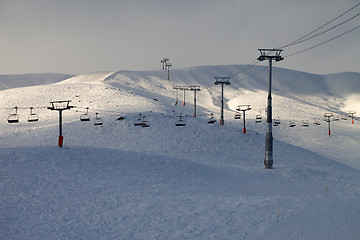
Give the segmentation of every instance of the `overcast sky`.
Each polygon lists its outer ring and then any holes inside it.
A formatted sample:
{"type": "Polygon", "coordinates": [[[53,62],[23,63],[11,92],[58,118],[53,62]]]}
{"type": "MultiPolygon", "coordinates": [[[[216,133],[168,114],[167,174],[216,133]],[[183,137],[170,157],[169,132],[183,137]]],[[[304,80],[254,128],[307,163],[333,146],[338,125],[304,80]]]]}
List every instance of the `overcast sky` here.
{"type": "MultiPolygon", "coordinates": [[[[137,70],[154,70],[161,69],[161,58],[168,57],[174,68],[208,65],[248,64],[259,56],[258,48],[272,48],[281,47],[306,34],[359,3],[360,0],[141,0],[0,0],[0,74],[36,73],[51,72],[77,74],[100,71],[137,70]]],[[[295,56],[287,58],[275,66],[314,73],[322,74],[349,71],[360,72],[360,28],[329,43],[295,56]]],[[[314,45],[360,25],[360,16],[352,21],[337,28],[321,37],[293,47],[285,48],[282,55],[285,56],[314,45]]],[[[344,20],[360,12],[360,5],[339,21],[344,20]]]]}

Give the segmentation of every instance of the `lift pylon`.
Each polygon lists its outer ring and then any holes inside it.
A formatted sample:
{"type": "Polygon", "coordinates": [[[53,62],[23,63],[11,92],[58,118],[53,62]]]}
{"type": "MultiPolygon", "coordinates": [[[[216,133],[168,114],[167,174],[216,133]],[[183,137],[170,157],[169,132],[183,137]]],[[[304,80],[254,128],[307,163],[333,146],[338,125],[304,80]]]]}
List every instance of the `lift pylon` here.
{"type": "Polygon", "coordinates": [[[251,109],[250,105],[239,105],[237,109],[235,110],[240,111],[244,112],[243,113],[243,131],[244,135],[246,133],[245,118],[245,112],[249,110],[251,110],[251,109]]]}
{"type": "Polygon", "coordinates": [[[68,104],[72,101],[70,100],[65,100],[63,101],[54,101],[49,103],[51,103],[51,107],[48,107],[48,109],[54,111],[58,111],[59,113],[59,135],[58,146],[61,147],[62,147],[63,143],[62,128],[62,111],[67,110],[68,110],[74,107],[75,106],[71,106],[68,104]]]}
{"type": "Polygon", "coordinates": [[[183,106],[185,106],[185,92],[189,90],[189,87],[185,86],[178,87],[180,88],[178,89],[183,90],[183,106]]]}
{"type": "Polygon", "coordinates": [[[328,126],[328,135],[331,135],[330,125],[331,121],[330,118],[334,116],[333,115],[332,113],[324,113],[324,117],[327,118],[328,126]]]}
{"type": "Polygon", "coordinates": [[[192,91],[194,91],[194,117],[196,117],[196,95],[197,91],[201,91],[200,88],[200,86],[190,86],[189,90],[192,91]]]}
{"type": "Polygon", "coordinates": [[[230,85],[230,81],[229,83],[230,77],[215,77],[216,80],[214,84],[217,85],[219,85],[220,84],[222,88],[221,103],[221,112],[220,125],[224,125],[224,115],[223,117],[224,102],[223,98],[224,92],[224,84],[226,85],[230,85]]]}
{"type": "Polygon", "coordinates": [[[284,58],[280,56],[280,55],[282,51],[281,49],[257,49],[260,51],[260,55],[257,60],[261,61],[268,60],[269,62],[269,80],[268,93],[267,116],[267,130],[265,140],[265,157],[264,161],[265,169],[272,169],[273,163],[273,146],[272,123],[272,99],[271,95],[272,81],[272,61],[274,61],[278,62],[284,59],[284,58]]]}

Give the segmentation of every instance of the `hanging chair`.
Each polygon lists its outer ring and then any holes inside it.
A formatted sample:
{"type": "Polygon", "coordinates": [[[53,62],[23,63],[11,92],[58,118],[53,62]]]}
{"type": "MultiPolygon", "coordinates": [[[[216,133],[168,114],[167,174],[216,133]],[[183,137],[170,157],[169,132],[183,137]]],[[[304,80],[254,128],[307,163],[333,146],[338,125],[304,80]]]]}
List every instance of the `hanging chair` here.
{"type": "Polygon", "coordinates": [[[15,113],[9,115],[7,119],[8,121],[8,123],[18,123],[19,121],[19,114],[18,116],[17,111],[18,107],[13,108],[15,109],[15,113]]]}
{"type": "Polygon", "coordinates": [[[90,121],[90,116],[88,112],[88,108],[89,109],[87,106],[86,111],[87,109],[86,113],[81,115],[80,117],[80,121],[90,121]]]}
{"type": "Polygon", "coordinates": [[[32,113],[33,107],[30,107],[30,114],[28,118],[28,122],[35,122],[39,120],[39,119],[38,115],[33,113],[33,111],[32,113]]]}
{"type": "Polygon", "coordinates": [[[98,113],[96,113],[96,117],[94,123],[95,126],[103,125],[103,119],[98,117],[98,113]]]}

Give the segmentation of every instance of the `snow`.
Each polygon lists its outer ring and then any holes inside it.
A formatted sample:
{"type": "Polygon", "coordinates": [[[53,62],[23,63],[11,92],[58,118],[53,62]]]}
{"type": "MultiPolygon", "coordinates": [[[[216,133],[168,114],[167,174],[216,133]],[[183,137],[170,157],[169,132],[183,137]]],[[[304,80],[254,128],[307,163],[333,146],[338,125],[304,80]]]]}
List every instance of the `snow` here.
{"type": "Polygon", "coordinates": [[[281,119],[281,124],[274,128],[274,170],[265,170],[263,164],[266,125],[264,121],[267,95],[267,67],[257,66],[230,79],[231,85],[224,86],[225,104],[225,126],[207,124],[211,112],[219,119],[221,95],[220,87],[215,85],[215,76],[229,76],[245,66],[209,66],[170,70],[170,81],[166,80],[168,71],[125,71],[84,74],[55,83],[1,90],[0,98],[0,239],[356,239],[360,234],[358,226],[360,219],[360,199],[358,150],[360,146],[359,121],[352,125],[350,119],[331,122],[332,135],[328,136],[328,124],[322,120],[325,111],[344,116],[349,111],[359,111],[359,73],[342,73],[330,75],[317,75],[278,68],[273,68],[273,117],[281,119]],[[49,101],[71,100],[72,109],[63,111],[64,147],[58,148],[58,112],[48,110],[49,101]],[[182,107],[183,91],[178,91],[179,105],[174,105],[176,93],[173,86],[198,85],[202,88],[197,94],[197,118],[193,117],[193,92],[186,92],[186,104],[182,107]],[[242,133],[242,120],[234,120],[234,112],[239,104],[251,104],[252,110],[246,112],[247,135],[242,133]],[[151,124],[149,128],[135,127],[133,123],[141,112],[151,124]],[[9,125],[6,119],[17,105],[21,122],[9,125]],[[40,118],[38,122],[28,123],[27,119],[31,105],[40,118]],[[180,112],[185,115],[186,127],[175,127],[180,112]],[[88,106],[91,122],[79,122],[80,115],[86,112],[88,106]],[[105,123],[101,126],[93,126],[96,111],[105,123]],[[261,111],[263,118],[261,123],[255,123],[255,117],[261,111]],[[289,129],[288,124],[293,118],[298,126],[289,129]],[[312,124],[315,117],[321,119],[320,127],[312,124]],[[309,120],[309,127],[300,127],[303,120],[309,120]],[[126,117],[123,121],[115,121],[120,116],[126,117]],[[339,84],[340,78],[346,85],[339,84]]]}
{"type": "Polygon", "coordinates": [[[4,90],[5,89],[23,87],[39,85],[56,83],[57,82],[67,79],[75,76],[67,74],[47,73],[43,73],[41,74],[27,74],[5,75],[0,75],[0,90],[4,90]]]}

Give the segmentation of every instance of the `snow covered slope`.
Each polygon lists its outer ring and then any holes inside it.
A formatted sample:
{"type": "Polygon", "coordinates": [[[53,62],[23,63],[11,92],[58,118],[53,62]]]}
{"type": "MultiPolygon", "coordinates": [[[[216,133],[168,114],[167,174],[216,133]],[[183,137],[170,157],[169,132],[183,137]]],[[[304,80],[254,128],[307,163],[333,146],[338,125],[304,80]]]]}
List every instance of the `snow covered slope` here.
{"type": "Polygon", "coordinates": [[[6,75],[0,75],[0,90],[8,89],[13,88],[23,87],[39,85],[50,84],[58,82],[64,80],[68,78],[74,77],[74,75],[65,74],[51,73],[42,73],[40,74],[28,74],[6,75]]]}
{"type": "Polygon", "coordinates": [[[358,226],[360,215],[359,195],[360,165],[358,154],[360,146],[359,121],[341,120],[348,111],[359,111],[360,73],[342,73],[323,76],[276,68],[273,72],[273,90],[274,118],[279,118],[282,123],[274,128],[274,170],[265,170],[263,166],[265,133],[266,127],[264,122],[267,93],[267,67],[253,67],[250,71],[230,78],[231,85],[225,86],[225,125],[208,124],[211,112],[218,120],[220,111],[221,89],[214,84],[214,76],[228,76],[241,70],[245,66],[207,66],[171,70],[169,82],[166,71],[138,72],[126,71],[85,74],[54,84],[2,90],[0,96],[0,239],[356,239],[360,234],[358,226]],[[49,101],[71,100],[72,109],[63,111],[63,126],[64,148],[57,147],[58,129],[58,112],[48,110],[49,101]],[[197,94],[197,118],[193,117],[193,92],[186,91],[185,107],[182,90],[178,92],[178,105],[175,104],[176,93],[173,86],[198,85],[202,89],[197,94]],[[242,120],[234,120],[234,112],[239,104],[250,104],[252,108],[246,115],[247,134],[242,133],[242,120]],[[322,120],[324,112],[330,112],[341,119],[331,122],[332,135],[328,136],[328,124],[322,120]],[[18,106],[19,123],[9,124],[6,119],[14,110],[18,106]],[[147,128],[133,126],[140,114],[151,124],[147,128]],[[39,122],[27,123],[30,106],[39,117],[39,122]],[[91,122],[79,121],[88,106],[91,122]],[[175,127],[181,113],[186,123],[184,127],[175,127]],[[102,126],[94,126],[96,112],[103,122],[102,126]],[[255,116],[260,113],[263,118],[261,123],[255,123],[255,116]],[[289,120],[296,120],[296,127],[289,128],[289,120]],[[313,125],[314,118],[320,118],[321,125],[313,125]],[[309,127],[301,127],[303,121],[309,121],[309,127]]]}

